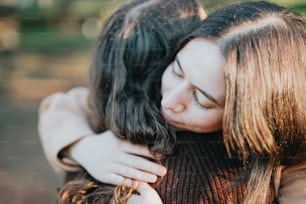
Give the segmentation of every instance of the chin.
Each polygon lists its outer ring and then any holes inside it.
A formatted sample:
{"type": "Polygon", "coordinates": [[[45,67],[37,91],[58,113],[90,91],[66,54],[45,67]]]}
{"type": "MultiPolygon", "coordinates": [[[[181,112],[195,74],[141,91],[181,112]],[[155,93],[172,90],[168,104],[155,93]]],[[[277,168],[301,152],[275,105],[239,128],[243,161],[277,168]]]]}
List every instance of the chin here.
{"type": "Polygon", "coordinates": [[[175,131],[189,131],[189,130],[178,127],[174,127],[175,131]]]}

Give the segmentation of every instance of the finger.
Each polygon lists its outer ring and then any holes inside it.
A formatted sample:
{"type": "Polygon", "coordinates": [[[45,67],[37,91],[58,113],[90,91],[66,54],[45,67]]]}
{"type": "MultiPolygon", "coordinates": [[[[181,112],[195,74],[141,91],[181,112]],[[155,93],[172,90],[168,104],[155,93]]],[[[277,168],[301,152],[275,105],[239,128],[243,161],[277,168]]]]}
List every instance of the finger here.
{"type": "Polygon", "coordinates": [[[154,159],[157,159],[149,150],[147,146],[143,145],[139,145],[133,144],[129,142],[124,142],[122,145],[122,150],[128,153],[129,153],[142,156],[154,159]]]}
{"type": "Polygon", "coordinates": [[[152,161],[149,161],[148,159],[140,157],[140,156],[128,154],[125,154],[120,157],[118,162],[123,163],[121,164],[127,165],[133,168],[143,171],[159,176],[163,176],[166,174],[167,170],[165,167],[152,161]]]}
{"type": "Polygon", "coordinates": [[[121,176],[127,178],[138,180],[146,182],[148,182],[152,183],[156,182],[157,178],[157,176],[153,174],[151,174],[147,172],[138,170],[139,169],[132,168],[128,166],[119,164],[115,169],[116,169],[116,173],[121,176]]]}
{"type": "Polygon", "coordinates": [[[106,178],[101,178],[97,177],[96,179],[104,183],[106,183],[116,185],[125,185],[129,187],[132,187],[133,183],[132,179],[124,177],[118,174],[112,174],[110,175],[106,178]]]}

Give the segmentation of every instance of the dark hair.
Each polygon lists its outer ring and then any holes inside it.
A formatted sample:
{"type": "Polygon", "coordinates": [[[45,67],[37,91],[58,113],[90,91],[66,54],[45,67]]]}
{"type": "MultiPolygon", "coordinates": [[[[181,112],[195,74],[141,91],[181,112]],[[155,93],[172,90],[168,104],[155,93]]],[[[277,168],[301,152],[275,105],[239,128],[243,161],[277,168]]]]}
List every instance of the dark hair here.
{"type": "Polygon", "coordinates": [[[112,16],[108,20],[105,25],[99,38],[98,46],[95,59],[91,69],[91,75],[90,79],[91,87],[91,97],[93,104],[93,109],[97,111],[98,125],[98,133],[107,129],[111,130],[121,138],[126,138],[134,143],[147,144],[153,152],[158,152],[164,155],[170,152],[174,138],[174,134],[172,130],[165,122],[159,113],[160,108],[160,83],[161,75],[166,67],[173,58],[173,51],[175,47],[175,43],[198,26],[199,21],[197,4],[193,1],[188,1],[188,4],[181,1],[145,1],[139,5],[138,1],[119,10],[112,16]],[[184,20],[179,17],[183,14],[187,15],[184,20]]]}
{"type": "Polygon", "coordinates": [[[302,16],[288,9],[272,3],[262,2],[247,2],[234,4],[217,11],[208,16],[199,28],[184,40],[178,48],[181,48],[194,38],[203,38],[216,43],[220,48],[225,60],[224,68],[226,85],[226,98],[223,121],[223,136],[229,154],[237,153],[244,162],[249,164],[249,182],[246,203],[267,203],[273,172],[276,167],[280,165],[289,166],[305,162],[306,154],[306,113],[305,92],[306,60],[305,56],[306,50],[306,23],[302,16]]]}
{"type": "MultiPolygon", "coordinates": [[[[175,132],[164,120],[160,114],[160,82],[162,73],[168,64],[173,60],[176,43],[200,25],[200,16],[203,12],[202,8],[193,0],[137,0],[118,9],[105,23],[98,39],[96,51],[90,71],[90,96],[89,103],[95,113],[96,119],[94,126],[97,133],[110,130],[119,137],[138,144],[146,144],[153,153],[158,153],[164,156],[171,153],[175,140],[175,132]]],[[[81,175],[81,179],[67,183],[59,192],[59,202],[68,203],[79,201],[93,203],[108,203],[112,197],[114,186],[100,183],[85,173],[85,177],[81,175]]]]}

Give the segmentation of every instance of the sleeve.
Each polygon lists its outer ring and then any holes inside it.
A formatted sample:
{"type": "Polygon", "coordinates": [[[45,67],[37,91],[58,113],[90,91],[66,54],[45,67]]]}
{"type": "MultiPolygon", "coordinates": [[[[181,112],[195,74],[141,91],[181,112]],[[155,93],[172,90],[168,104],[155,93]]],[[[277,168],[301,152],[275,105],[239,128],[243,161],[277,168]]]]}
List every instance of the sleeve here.
{"type": "Polygon", "coordinates": [[[299,204],[305,204],[306,202],[306,165],[305,163],[303,164],[297,165],[290,167],[285,167],[282,169],[278,190],[278,200],[279,204],[292,204],[290,203],[299,204]]]}
{"type": "Polygon", "coordinates": [[[89,124],[88,118],[90,114],[90,111],[87,102],[89,92],[87,88],[81,87],[71,89],[68,93],[55,93],[43,99],[39,108],[38,131],[44,152],[51,166],[57,171],[78,171],[80,168],[77,163],[61,154],[64,149],[86,136],[94,134],[89,124]]]}

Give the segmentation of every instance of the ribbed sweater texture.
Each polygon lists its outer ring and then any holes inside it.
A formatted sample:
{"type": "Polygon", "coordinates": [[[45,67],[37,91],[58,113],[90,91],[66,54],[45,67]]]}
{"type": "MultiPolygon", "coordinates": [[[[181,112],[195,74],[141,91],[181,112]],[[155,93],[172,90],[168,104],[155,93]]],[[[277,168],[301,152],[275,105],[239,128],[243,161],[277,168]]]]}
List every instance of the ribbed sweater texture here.
{"type": "Polygon", "coordinates": [[[233,203],[238,204],[243,203],[244,193],[246,186],[246,170],[238,158],[229,158],[223,142],[221,133],[203,134],[198,134],[186,132],[179,132],[177,135],[177,143],[174,153],[166,159],[165,164],[167,166],[168,170],[167,174],[161,181],[154,185],[162,199],[164,204],[228,204],[233,203]]]}

